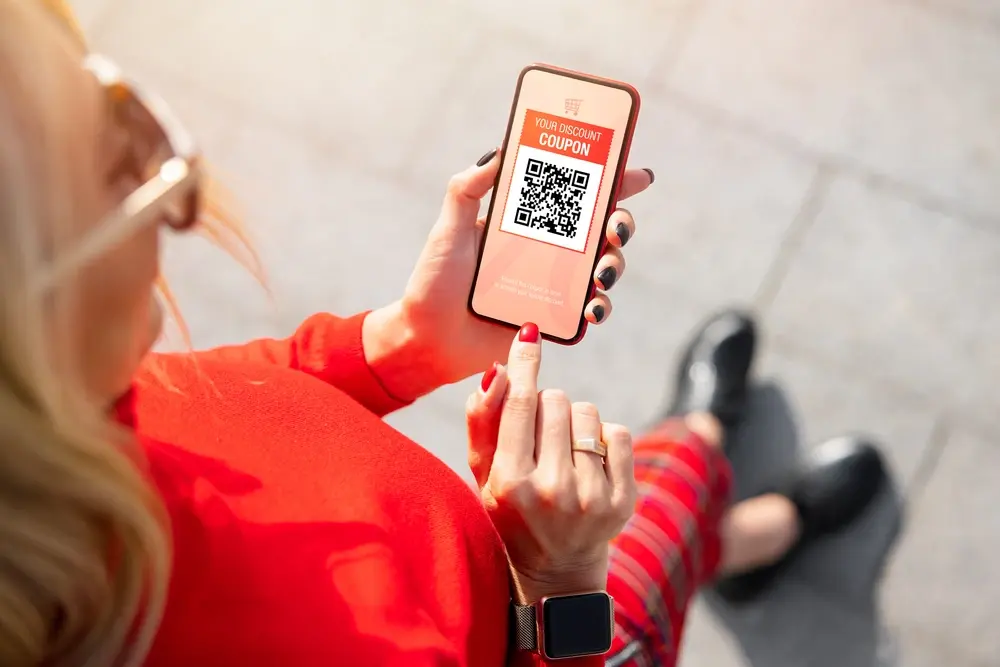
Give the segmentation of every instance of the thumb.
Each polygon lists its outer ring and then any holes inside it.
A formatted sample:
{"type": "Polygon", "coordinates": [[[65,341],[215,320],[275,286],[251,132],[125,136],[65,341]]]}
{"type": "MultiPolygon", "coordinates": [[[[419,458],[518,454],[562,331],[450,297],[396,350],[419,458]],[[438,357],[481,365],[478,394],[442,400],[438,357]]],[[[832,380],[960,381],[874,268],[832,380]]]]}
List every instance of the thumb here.
{"type": "Polygon", "coordinates": [[[478,217],[481,200],[492,188],[497,177],[500,162],[498,149],[487,154],[476,164],[452,177],[448,185],[444,203],[442,220],[447,224],[455,224],[473,229],[478,217]]]}
{"type": "Polygon", "coordinates": [[[508,379],[506,368],[498,363],[494,364],[484,375],[482,385],[466,401],[466,412],[468,447],[468,459],[470,468],[480,489],[485,486],[489,478],[497,445],[499,426],[504,397],[507,391],[508,379]]]}

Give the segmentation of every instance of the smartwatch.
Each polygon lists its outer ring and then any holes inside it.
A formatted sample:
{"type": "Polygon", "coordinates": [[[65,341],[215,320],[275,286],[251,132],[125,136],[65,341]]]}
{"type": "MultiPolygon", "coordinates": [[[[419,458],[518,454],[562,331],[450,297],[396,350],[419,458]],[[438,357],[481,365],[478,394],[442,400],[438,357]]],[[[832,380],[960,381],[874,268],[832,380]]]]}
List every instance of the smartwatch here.
{"type": "Polygon", "coordinates": [[[604,591],[571,595],[546,597],[534,605],[511,604],[511,643],[514,649],[538,653],[546,660],[555,660],[599,655],[603,655],[610,651],[614,634],[614,605],[612,597],[604,591]]]}

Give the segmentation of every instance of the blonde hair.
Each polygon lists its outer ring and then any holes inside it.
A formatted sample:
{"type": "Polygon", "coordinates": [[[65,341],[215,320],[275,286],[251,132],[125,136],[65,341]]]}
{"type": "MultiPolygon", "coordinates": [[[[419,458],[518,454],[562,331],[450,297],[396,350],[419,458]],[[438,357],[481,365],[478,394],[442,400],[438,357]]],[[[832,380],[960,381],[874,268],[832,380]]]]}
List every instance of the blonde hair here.
{"type": "MultiPolygon", "coordinates": [[[[42,0],[62,18],[61,26],[34,0],[0,0],[0,181],[0,665],[6,667],[139,665],[152,642],[165,604],[171,558],[166,512],[143,470],[143,458],[129,432],[111,422],[104,407],[89,400],[70,358],[78,297],[73,284],[60,285],[42,299],[28,287],[50,253],[66,241],[61,231],[75,211],[70,196],[71,167],[56,133],[60,111],[75,102],[64,97],[56,42],[78,50],[82,41],[62,0],[42,0]],[[73,39],[57,33],[68,26],[73,39]]],[[[255,269],[257,261],[239,227],[225,222],[226,216],[211,215],[205,231],[220,245],[245,247],[244,263],[255,269]]]]}

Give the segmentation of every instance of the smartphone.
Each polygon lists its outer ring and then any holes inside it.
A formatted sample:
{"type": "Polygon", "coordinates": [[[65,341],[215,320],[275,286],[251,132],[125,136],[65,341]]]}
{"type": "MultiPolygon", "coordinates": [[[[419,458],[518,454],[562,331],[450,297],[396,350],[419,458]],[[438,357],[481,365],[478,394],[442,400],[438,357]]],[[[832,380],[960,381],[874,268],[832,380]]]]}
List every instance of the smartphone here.
{"type": "Polygon", "coordinates": [[[595,291],[593,275],[605,244],[605,227],[616,202],[640,105],[639,95],[632,85],[542,64],[532,64],[520,72],[502,150],[502,160],[491,199],[468,307],[479,318],[514,327],[533,321],[546,339],[568,345],[580,342],[586,330],[585,308],[595,291]]]}

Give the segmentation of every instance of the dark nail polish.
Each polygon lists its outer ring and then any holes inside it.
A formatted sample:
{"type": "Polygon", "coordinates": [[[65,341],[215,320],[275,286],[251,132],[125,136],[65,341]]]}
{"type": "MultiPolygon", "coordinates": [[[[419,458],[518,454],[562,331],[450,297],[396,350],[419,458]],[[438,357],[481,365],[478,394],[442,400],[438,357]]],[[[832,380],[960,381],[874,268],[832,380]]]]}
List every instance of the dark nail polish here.
{"type": "Polygon", "coordinates": [[[484,374],[481,383],[482,392],[487,392],[491,386],[498,372],[498,363],[494,362],[491,367],[484,374]]]}
{"type": "Polygon", "coordinates": [[[647,168],[643,168],[643,172],[644,171],[649,175],[650,181],[650,185],[654,183],[655,181],[655,175],[653,171],[651,169],[647,168]]]}
{"type": "Polygon", "coordinates": [[[497,153],[497,149],[492,149],[481,157],[476,164],[479,168],[480,167],[484,166],[490,162],[497,153]]]}
{"type": "Polygon", "coordinates": [[[625,222],[621,222],[617,224],[616,229],[616,233],[620,240],[620,244],[623,248],[630,238],[630,231],[628,226],[625,222]]]}
{"type": "Polygon", "coordinates": [[[603,305],[598,304],[593,307],[592,312],[596,323],[600,323],[604,319],[605,315],[605,309],[603,305]]]}
{"type": "Polygon", "coordinates": [[[519,331],[519,335],[518,337],[519,341],[527,343],[538,343],[540,333],[537,325],[530,323],[525,323],[519,331]]]}
{"type": "Polygon", "coordinates": [[[617,279],[617,272],[614,267],[607,267],[600,272],[597,277],[603,290],[609,290],[615,283],[617,279]]]}

